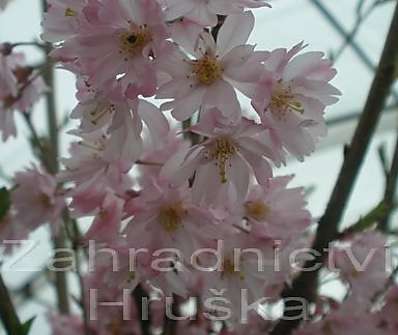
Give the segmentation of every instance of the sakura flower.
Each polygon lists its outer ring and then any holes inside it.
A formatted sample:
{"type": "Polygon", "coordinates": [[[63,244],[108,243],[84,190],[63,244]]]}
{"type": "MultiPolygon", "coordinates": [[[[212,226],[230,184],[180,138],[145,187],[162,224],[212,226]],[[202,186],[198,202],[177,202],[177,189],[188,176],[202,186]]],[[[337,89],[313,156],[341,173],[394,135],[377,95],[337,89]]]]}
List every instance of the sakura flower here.
{"type": "Polygon", "coordinates": [[[383,330],[387,334],[395,334],[398,330],[398,322],[396,317],[398,309],[398,288],[395,284],[387,293],[384,301],[384,305],[381,311],[377,313],[378,323],[379,328],[383,330]]]}
{"type": "MultiPolygon", "coordinates": [[[[98,335],[121,334],[127,334],[131,332],[137,333],[139,325],[137,312],[130,290],[124,290],[107,281],[107,277],[110,272],[115,271],[111,268],[99,268],[94,272],[90,272],[84,279],[86,305],[91,307],[92,315],[91,313],[90,328],[96,331],[93,332],[98,335]],[[124,314],[122,309],[116,305],[112,306],[102,304],[105,302],[123,302],[125,310],[129,311],[128,315],[124,314]]],[[[114,276],[117,273],[113,272],[114,276]]]]}
{"type": "Polygon", "coordinates": [[[151,183],[153,179],[158,177],[164,164],[177,152],[181,150],[185,151],[190,145],[190,143],[182,138],[177,136],[176,131],[171,130],[167,136],[163,138],[163,142],[160,144],[150,140],[150,136],[144,137],[144,152],[141,158],[141,164],[137,165],[139,176],[139,182],[141,186],[143,186],[151,183]]]}
{"type": "Polygon", "coordinates": [[[344,305],[347,310],[351,310],[354,305],[356,312],[364,311],[368,310],[377,294],[382,291],[389,276],[387,255],[386,250],[386,237],[379,233],[370,231],[355,237],[348,246],[334,249],[333,252],[333,258],[342,278],[350,285],[350,295],[344,305]]]}
{"type": "Polygon", "coordinates": [[[50,42],[60,42],[78,33],[81,26],[81,21],[86,19],[85,18],[83,10],[88,1],[85,0],[48,0],[48,6],[47,11],[44,15],[43,23],[43,28],[44,32],[41,36],[43,40],[50,42]]]}
{"type": "Polygon", "coordinates": [[[20,225],[32,231],[44,223],[50,223],[53,230],[56,231],[61,213],[65,206],[64,198],[57,194],[57,184],[55,178],[33,166],[25,171],[17,172],[14,179],[16,186],[12,193],[12,201],[15,212],[14,220],[20,225]]]}
{"type": "Polygon", "coordinates": [[[329,83],[336,74],[336,70],[332,68],[331,62],[323,58],[324,54],[320,52],[308,52],[297,55],[303,48],[302,43],[289,50],[277,49],[265,55],[264,63],[265,69],[256,87],[252,92],[252,104],[261,118],[263,125],[271,131],[275,147],[282,147],[301,160],[315,150],[315,144],[319,138],[325,136],[327,131],[323,115],[326,106],[336,103],[338,101],[337,97],[341,92],[329,83]]]}
{"type": "Polygon", "coordinates": [[[215,26],[218,22],[217,15],[227,15],[236,14],[242,11],[246,8],[254,8],[268,6],[264,0],[254,1],[256,0],[181,0],[164,0],[166,8],[166,16],[167,20],[174,20],[183,17],[198,23],[203,26],[215,26]]]}
{"type": "Polygon", "coordinates": [[[97,241],[105,242],[110,241],[115,241],[118,239],[121,228],[121,224],[123,213],[124,200],[118,197],[110,192],[108,192],[105,196],[99,211],[85,236],[86,240],[94,239],[97,241]]]}
{"type": "Polygon", "coordinates": [[[3,141],[5,141],[12,136],[16,136],[17,132],[14,119],[14,111],[27,112],[37,102],[41,95],[46,89],[43,79],[35,73],[28,67],[23,67],[24,59],[24,55],[16,53],[4,54],[1,51],[2,47],[0,47],[0,129],[3,141]]]}
{"type": "Polygon", "coordinates": [[[104,129],[111,133],[119,129],[131,118],[134,122],[139,136],[141,135],[142,121],[146,126],[152,140],[156,142],[162,142],[162,138],[168,134],[169,128],[168,121],[156,106],[142,99],[138,99],[130,100],[125,97],[120,83],[111,81],[106,83],[103,87],[99,89],[90,84],[86,79],[82,78],[78,81],[78,91],[76,95],[79,101],[70,117],[81,121],[78,133],[88,133],[96,131],[100,129],[104,129]]]}
{"type": "Polygon", "coordinates": [[[241,114],[240,107],[234,87],[238,83],[255,83],[259,78],[261,71],[261,64],[252,61],[248,63],[249,58],[253,55],[254,46],[245,45],[254,25],[254,14],[247,13],[229,16],[220,30],[216,44],[211,34],[205,32],[200,35],[193,59],[189,58],[182,50],[171,44],[167,44],[163,49],[163,57],[158,60],[158,68],[171,76],[170,80],[165,83],[159,88],[156,97],[160,99],[173,99],[173,101],[163,103],[161,110],[172,110],[172,114],[179,122],[187,119],[200,109],[216,107],[222,110],[224,114],[232,119],[237,120],[241,114]]]}
{"type": "Polygon", "coordinates": [[[96,12],[96,19],[92,21],[90,27],[81,31],[76,35],[64,42],[62,46],[53,53],[56,59],[76,59],[83,74],[88,76],[89,80],[99,86],[110,80],[121,79],[125,88],[135,92],[149,97],[154,94],[157,82],[153,59],[157,54],[160,47],[167,36],[166,27],[163,21],[162,12],[156,0],[136,0],[132,1],[112,0],[89,3],[89,9],[96,12]]]}
{"type": "MultiPolygon", "coordinates": [[[[81,135],[82,140],[71,144],[70,148],[71,158],[62,159],[65,169],[58,174],[58,180],[62,182],[73,182],[76,186],[68,192],[68,196],[73,198],[71,206],[75,211],[75,215],[87,214],[102,206],[106,194],[111,190],[116,194],[123,195],[131,186],[131,181],[126,173],[130,168],[134,161],[134,151],[133,158],[130,150],[134,150],[134,145],[128,144],[130,149],[123,149],[131,139],[128,134],[124,141],[120,135],[116,144],[110,144],[111,139],[102,131],[98,131],[93,133],[81,135]],[[112,152],[106,155],[107,148],[116,146],[119,145],[120,150],[114,152],[114,157],[111,156],[112,152]]],[[[127,122],[126,126],[128,131],[130,126],[127,122]]]]}
{"type": "Polygon", "coordinates": [[[171,187],[167,181],[155,180],[150,188],[149,186],[142,190],[139,197],[133,200],[132,214],[134,215],[134,219],[130,222],[127,228],[127,234],[130,245],[137,247],[143,247],[150,250],[156,250],[164,248],[172,248],[180,250],[184,258],[189,258],[193,252],[203,245],[204,241],[217,238],[219,228],[210,212],[193,204],[191,199],[190,192],[187,186],[176,188],[171,187]]]}
{"type": "Polygon", "coordinates": [[[83,321],[80,317],[76,315],[72,315],[68,316],[49,313],[48,318],[52,330],[52,334],[63,335],[80,335],[84,334],[84,326],[83,321]]]}
{"type": "MultiPolygon", "coordinates": [[[[223,292],[223,297],[227,302],[233,313],[233,320],[237,320],[240,316],[242,294],[246,294],[247,303],[250,304],[264,297],[264,291],[267,279],[274,271],[273,264],[273,244],[263,240],[254,239],[250,236],[245,234],[235,232],[225,236],[222,241],[220,252],[221,256],[215,267],[211,268],[212,272],[206,272],[205,285],[203,297],[205,302],[205,309],[209,298],[217,292],[223,292]]],[[[200,258],[200,263],[204,267],[208,267],[208,264],[214,264],[214,260],[207,260],[207,255],[200,258]]]]}
{"type": "Polygon", "coordinates": [[[166,163],[161,174],[170,176],[172,182],[179,184],[185,182],[191,177],[196,169],[195,180],[193,186],[193,194],[195,202],[213,203],[221,187],[233,184],[241,200],[245,197],[249,186],[250,175],[253,171],[259,183],[265,183],[272,174],[272,170],[269,161],[275,159],[272,149],[266,144],[266,135],[263,128],[251,120],[243,118],[235,124],[228,123],[219,110],[213,109],[204,114],[200,122],[191,128],[190,131],[206,138],[202,143],[194,146],[187,151],[180,151],[166,163]]]}
{"type": "Polygon", "coordinates": [[[10,209],[8,213],[0,220],[0,246],[1,244],[0,251],[4,251],[4,254],[12,254],[15,248],[20,245],[15,243],[17,241],[22,241],[27,239],[31,230],[23,225],[18,221],[14,220],[14,211],[10,209]],[[7,241],[12,241],[12,243],[8,243],[7,241]]]}
{"type": "Polygon", "coordinates": [[[258,237],[269,238],[286,241],[296,238],[310,225],[311,221],[310,213],[305,208],[305,202],[302,188],[287,188],[287,184],[291,181],[292,177],[287,176],[285,177],[276,177],[268,180],[265,184],[252,186],[244,204],[243,214],[249,221],[251,228],[251,233],[258,237]]]}

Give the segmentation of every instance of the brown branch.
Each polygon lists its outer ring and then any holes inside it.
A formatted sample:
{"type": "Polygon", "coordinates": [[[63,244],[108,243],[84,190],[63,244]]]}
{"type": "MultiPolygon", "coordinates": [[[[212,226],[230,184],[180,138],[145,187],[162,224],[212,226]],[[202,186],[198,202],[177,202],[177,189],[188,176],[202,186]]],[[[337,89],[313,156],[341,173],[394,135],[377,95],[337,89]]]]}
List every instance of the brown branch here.
{"type": "MultiPolygon", "coordinates": [[[[58,171],[58,150],[59,146],[58,131],[58,125],[56,109],[55,93],[54,72],[53,66],[48,66],[42,75],[49,88],[48,92],[46,92],[46,106],[49,136],[51,145],[50,154],[48,158],[49,164],[49,172],[55,175],[58,171]]],[[[59,311],[64,314],[69,314],[70,309],[69,302],[68,286],[66,272],[62,271],[57,271],[55,274],[55,282],[59,311]]],[[[63,229],[60,229],[59,234],[54,239],[54,249],[64,249],[66,245],[65,240],[65,233],[63,229]]],[[[46,64],[52,64],[49,54],[52,49],[51,43],[45,43],[46,59],[46,64]]],[[[47,0],[41,0],[43,13],[47,11],[47,0]]]]}
{"type": "MultiPolygon", "coordinates": [[[[398,6],[397,4],[383,52],[370,90],[369,95],[350,146],[345,157],[344,162],[325,212],[319,223],[313,248],[322,255],[308,262],[304,268],[310,268],[324,261],[329,243],[337,237],[339,224],[342,217],[367,150],[390,91],[394,82],[398,56],[398,6]]],[[[318,271],[304,272],[297,276],[292,285],[283,292],[283,297],[290,297],[295,299],[289,299],[285,306],[284,316],[272,331],[271,335],[289,335],[302,321],[302,303],[298,299],[304,299],[309,302],[313,302],[316,298],[318,279],[318,271]]]]}

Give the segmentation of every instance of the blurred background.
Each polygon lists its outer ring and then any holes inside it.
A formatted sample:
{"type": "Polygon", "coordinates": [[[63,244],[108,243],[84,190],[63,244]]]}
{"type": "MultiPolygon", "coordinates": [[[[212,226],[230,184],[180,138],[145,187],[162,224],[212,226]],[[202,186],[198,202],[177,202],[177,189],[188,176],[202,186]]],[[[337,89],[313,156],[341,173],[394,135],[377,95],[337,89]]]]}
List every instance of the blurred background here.
{"type": "MultiPolygon", "coordinates": [[[[327,203],[342,162],[344,145],[349,143],[366,99],[382,49],[396,0],[273,0],[273,9],[261,9],[255,11],[257,22],[250,40],[259,49],[289,48],[301,41],[308,43],[307,50],[321,50],[334,60],[338,73],[333,84],[343,92],[341,101],[327,110],[326,118],[329,125],[329,136],[321,142],[316,153],[302,163],[291,160],[286,167],[276,170],[276,175],[295,174],[294,184],[306,187],[308,194],[308,206],[315,217],[321,216],[327,203]]],[[[26,320],[35,315],[40,314],[33,327],[32,334],[49,335],[44,313],[54,303],[54,291],[47,283],[42,272],[52,254],[48,231],[41,229],[31,236],[35,242],[34,249],[30,251],[29,257],[23,258],[23,250],[12,258],[4,260],[2,271],[6,283],[15,294],[16,302],[22,320],[26,320]],[[12,270],[7,269],[7,265],[21,257],[12,270]]],[[[398,84],[389,101],[369,150],[343,220],[345,225],[349,225],[371,209],[383,198],[385,179],[379,152],[384,150],[386,158],[391,161],[393,148],[396,140],[398,125],[398,84]]],[[[6,10],[0,13],[0,43],[32,41],[40,38],[41,9],[39,0],[12,0],[6,10]]],[[[0,144],[0,186],[6,184],[15,171],[28,166],[33,159],[29,148],[28,131],[18,118],[18,138],[0,144]]],[[[61,120],[70,113],[76,102],[74,95],[74,76],[60,69],[56,74],[57,111],[61,120]]],[[[34,108],[33,120],[45,134],[46,126],[43,101],[34,108]]],[[[41,60],[41,53],[32,47],[22,48],[31,63],[36,64],[41,60]]],[[[68,123],[61,138],[62,155],[66,156],[68,144],[74,138],[66,133],[67,129],[74,127],[68,123]]],[[[396,216],[392,216],[393,229],[397,227],[396,216]]]]}

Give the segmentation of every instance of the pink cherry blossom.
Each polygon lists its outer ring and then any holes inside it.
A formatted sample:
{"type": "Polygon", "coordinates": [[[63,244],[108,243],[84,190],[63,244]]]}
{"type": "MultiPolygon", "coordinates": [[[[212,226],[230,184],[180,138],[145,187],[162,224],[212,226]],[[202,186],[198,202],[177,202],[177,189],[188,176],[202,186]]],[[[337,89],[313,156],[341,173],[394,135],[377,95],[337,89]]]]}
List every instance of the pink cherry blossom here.
{"type": "Polygon", "coordinates": [[[253,55],[254,46],[245,45],[254,25],[254,17],[252,13],[248,12],[242,14],[232,15],[227,18],[225,23],[220,30],[216,44],[211,34],[204,32],[199,36],[193,60],[176,46],[170,43],[165,46],[162,51],[163,55],[158,61],[158,68],[170,75],[171,79],[165,83],[159,88],[156,97],[163,99],[173,99],[173,101],[163,103],[161,110],[172,110],[172,115],[179,121],[185,120],[199,110],[217,106],[227,116],[236,120],[241,115],[240,107],[234,87],[236,82],[253,83],[257,81],[261,72],[261,64],[253,62],[247,63],[248,59],[253,55]]]}
{"type": "Polygon", "coordinates": [[[206,138],[206,140],[186,151],[181,151],[171,158],[164,168],[162,173],[171,176],[172,181],[178,183],[184,182],[196,172],[193,188],[194,200],[199,202],[203,200],[211,203],[217,196],[218,192],[222,186],[231,183],[235,186],[240,198],[245,198],[249,186],[250,175],[253,171],[258,183],[265,183],[272,174],[272,169],[269,161],[275,158],[271,148],[266,143],[267,138],[263,128],[251,120],[243,118],[237,123],[227,123],[220,111],[213,109],[206,112],[199,123],[192,127],[190,131],[206,138]]]}
{"type": "Polygon", "coordinates": [[[324,54],[320,52],[308,52],[297,55],[303,48],[302,43],[289,50],[285,49],[277,49],[264,55],[264,64],[265,70],[256,88],[252,92],[252,104],[261,118],[263,125],[270,130],[275,147],[284,148],[297,158],[301,160],[315,150],[315,144],[319,138],[326,135],[326,127],[323,114],[326,106],[336,103],[338,101],[337,97],[341,92],[329,83],[336,74],[329,61],[323,58],[324,54]]]}
{"type": "Polygon", "coordinates": [[[242,11],[246,8],[253,8],[265,6],[268,6],[264,0],[257,1],[249,0],[163,0],[166,8],[166,18],[169,20],[174,20],[183,17],[198,23],[203,26],[215,26],[218,22],[217,15],[225,15],[236,14],[242,11]]]}
{"type": "Polygon", "coordinates": [[[343,307],[350,311],[354,305],[356,312],[365,311],[370,308],[377,294],[382,291],[389,276],[387,255],[386,250],[386,237],[379,233],[370,231],[354,237],[349,245],[333,251],[333,257],[338,269],[341,271],[340,276],[349,284],[350,294],[343,307]]]}
{"type": "Polygon", "coordinates": [[[81,26],[82,20],[86,20],[83,10],[87,4],[87,0],[48,0],[48,11],[44,14],[43,27],[44,32],[41,37],[45,40],[51,42],[60,42],[78,33],[81,26]]]}
{"type": "Polygon", "coordinates": [[[52,330],[52,334],[63,335],[80,335],[84,334],[84,329],[83,320],[77,315],[71,315],[69,316],[51,313],[49,313],[48,318],[52,330]]]}
{"type": "Polygon", "coordinates": [[[251,188],[244,204],[244,215],[248,220],[250,224],[252,234],[258,237],[269,238],[286,241],[296,238],[302,234],[311,222],[311,217],[309,212],[305,209],[306,201],[305,202],[302,188],[287,188],[287,184],[293,179],[287,175],[286,177],[278,177],[268,180],[264,185],[255,185],[251,188]]]}
{"type": "Polygon", "coordinates": [[[220,234],[214,218],[209,211],[193,204],[190,198],[190,191],[185,185],[177,188],[171,187],[167,181],[157,180],[150,186],[148,185],[133,202],[132,211],[134,218],[129,224],[127,228],[128,239],[131,245],[142,247],[152,250],[157,250],[160,248],[174,248],[180,250],[183,256],[189,258],[193,252],[203,245],[204,242],[209,239],[216,239],[220,234]]]}
{"type": "Polygon", "coordinates": [[[50,223],[53,231],[57,230],[61,213],[65,206],[64,198],[57,194],[57,184],[54,177],[40,170],[37,167],[33,166],[25,171],[17,172],[14,179],[16,187],[12,192],[12,202],[15,213],[14,220],[21,226],[32,231],[44,223],[50,223]]]}
{"type": "Polygon", "coordinates": [[[190,145],[189,141],[177,135],[175,130],[171,130],[167,136],[163,137],[163,141],[161,143],[157,143],[151,140],[150,136],[144,137],[144,152],[141,158],[141,164],[137,166],[139,175],[138,179],[140,186],[144,187],[148,184],[151,184],[152,180],[158,177],[164,164],[178,151],[184,151],[188,149],[190,145]]]}
{"type": "Polygon", "coordinates": [[[88,240],[93,239],[100,242],[110,242],[115,241],[119,238],[119,234],[121,230],[121,225],[123,214],[124,200],[109,192],[105,196],[98,213],[86,234],[84,238],[88,240]]]}
{"type": "Polygon", "coordinates": [[[4,45],[0,47],[0,130],[4,142],[12,136],[16,136],[17,132],[14,117],[15,111],[28,113],[32,107],[39,99],[46,89],[43,79],[34,72],[28,67],[24,67],[25,60],[23,54],[18,53],[4,54],[4,45]]]}
{"type": "Polygon", "coordinates": [[[60,48],[53,53],[55,58],[61,60],[66,59],[77,61],[83,74],[88,76],[89,80],[99,86],[110,80],[115,80],[121,76],[125,88],[131,91],[136,91],[146,96],[150,96],[154,94],[157,82],[153,59],[157,54],[163,41],[168,37],[161,9],[156,0],[136,0],[132,1],[114,0],[107,1],[91,1],[83,11],[96,12],[96,18],[90,21],[91,25],[63,43],[60,48]]]}
{"type": "MultiPolygon", "coordinates": [[[[274,271],[273,264],[273,243],[262,240],[254,239],[249,235],[235,232],[230,234],[225,235],[222,241],[221,256],[221,264],[219,263],[210,272],[205,275],[205,283],[203,297],[205,299],[215,294],[214,292],[224,292],[223,297],[227,299],[233,312],[232,320],[240,320],[241,296],[244,289],[246,292],[249,304],[264,297],[267,280],[274,271]]],[[[207,267],[207,264],[214,264],[214,259],[209,260],[201,258],[201,265],[207,267]]]]}

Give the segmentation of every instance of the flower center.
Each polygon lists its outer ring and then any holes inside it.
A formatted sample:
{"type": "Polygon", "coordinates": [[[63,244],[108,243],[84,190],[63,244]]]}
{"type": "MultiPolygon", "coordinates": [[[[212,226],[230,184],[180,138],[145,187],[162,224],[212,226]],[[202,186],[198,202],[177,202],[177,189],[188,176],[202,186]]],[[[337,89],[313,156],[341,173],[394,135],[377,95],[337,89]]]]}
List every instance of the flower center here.
{"type": "Polygon", "coordinates": [[[4,98],[3,99],[3,106],[5,109],[9,109],[17,100],[17,98],[12,96],[13,95],[9,95],[4,98]]]}
{"type": "Polygon", "coordinates": [[[222,183],[227,183],[226,168],[227,163],[234,154],[236,154],[237,150],[231,140],[227,138],[220,138],[215,141],[215,143],[210,153],[211,159],[216,160],[216,164],[219,169],[219,173],[222,183]]]}
{"type": "Polygon", "coordinates": [[[209,86],[222,78],[223,71],[223,67],[216,57],[214,56],[205,55],[205,56],[198,60],[193,63],[193,72],[195,75],[198,82],[203,85],[209,86]]]}
{"type": "Polygon", "coordinates": [[[185,211],[181,204],[182,203],[178,203],[173,205],[164,207],[160,211],[159,217],[159,221],[164,230],[169,233],[173,233],[179,229],[182,224],[182,220],[185,213],[185,211]]]}
{"type": "MultiPolygon", "coordinates": [[[[127,31],[120,33],[119,38],[119,43],[120,53],[130,57],[136,56],[136,55],[141,53],[145,46],[152,40],[152,36],[151,32],[147,26],[148,25],[143,25],[134,31],[127,31]]],[[[128,60],[127,58],[124,60],[128,60]]]]}
{"type": "Polygon", "coordinates": [[[65,17],[72,17],[77,16],[77,12],[71,8],[70,9],[69,7],[65,9],[65,14],[64,12],[65,17]]]}
{"type": "Polygon", "coordinates": [[[290,87],[286,88],[279,84],[273,91],[269,107],[274,116],[280,120],[285,120],[287,112],[292,111],[302,114],[304,110],[302,103],[298,100],[292,92],[290,87]]]}
{"type": "Polygon", "coordinates": [[[38,199],[41,205],[46,208],[50,208],[52,207],[52,203],[51,198],[47,195],[43,193],[42,192],[39,196],[39,199],[38,199]]]}
{"type": "Polygon", "coordinates": [[[245,203],[245,208],[246,214],[247,216],[256,220],[261,221],[265,219],[270,211],[270,209],[264,202],[258,201],[249,201],[245,203]]]}
{"type": "Polygon", "coordinates": [[[108,116],[110,113],[111,115],[116,112],[116,108],[114,104],[101,104],[97,106],[92,110],[88,112],[88,118],[91,124],[95,126],[96,125],[100,122],[102,118],[108,116]]]}
{"type": "Polygon", "coordinates": [[[222,264],[222,277],[227,276],[233,276],[238,275],[241,280],[243,280],[245,276],[244,275],[241,270],[236,269],[234,262],[234,261],[227,257],[225,257],[222,264]]]}
{"type": "Polygon", "coordinates": [[[108,329],[111,335],[121,335],[122,333],[122,322],[118,319],[113,319],[107,326],[108,329]]]}

